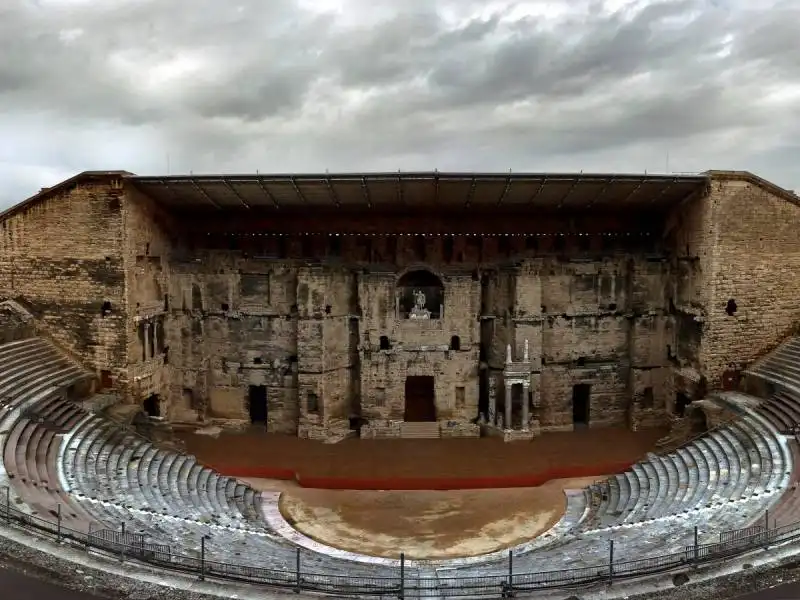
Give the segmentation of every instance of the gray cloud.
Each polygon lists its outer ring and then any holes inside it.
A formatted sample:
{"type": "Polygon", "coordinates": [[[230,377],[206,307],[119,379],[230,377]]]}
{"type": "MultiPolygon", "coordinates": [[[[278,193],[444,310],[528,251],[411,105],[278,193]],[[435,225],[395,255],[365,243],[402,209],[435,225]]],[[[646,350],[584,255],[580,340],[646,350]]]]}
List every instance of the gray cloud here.
{"type": "Polygon", "coordinates": [[[402,3],[388,0],[239,0],[233,4],[208,0],[120,0],[4,0],[0,14],[0,207],[16,202],[42,187],[83,169],[120,168],[143,173],[171,171],[284,171],[409,169],[554,170],[701,170],[709,168],[749,168],[787,187],[800,187],[794,167],[800,155],[795,141],[800,133],[800,46],[795,31],[800,7],[791,0],[526,0],[408,0],[402,3]]]}

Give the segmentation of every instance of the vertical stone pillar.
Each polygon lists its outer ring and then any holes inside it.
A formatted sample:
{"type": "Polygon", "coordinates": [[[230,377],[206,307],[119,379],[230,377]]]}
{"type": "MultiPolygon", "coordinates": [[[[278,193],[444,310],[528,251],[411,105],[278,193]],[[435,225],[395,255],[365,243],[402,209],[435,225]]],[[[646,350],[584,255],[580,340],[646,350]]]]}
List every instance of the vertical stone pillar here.
{"type": "Polygon", "coordinates": [[[495,377],[490,372],[489,376],[488,387],[489,402],[487,420],[490,425],[495,426],[496,424],[496,408],[497,400],[496,396],[497,394],[495,377]]]}
{"type": "Polygon", "coordinates": [[[149,322],[144,324],[144,348],[143,355],[146,359],[153,358],[149,354],[150,342],[150,338],[153,334],[151,325],[149,322]]]}
{"type": "Polygon", "coordinates": [[[512,387],[509,383],[505,383],[505,421],[504,425],[506,429],[512,429],[512,387]]]}
{"type": "Polygon", "coordinates": [[[522,430],[526,432],[529,428],[529,422],[530,418],[529,413],[529,406],[530,402],[529,397],[529,391],[530,383],[526,381],[523,384],[523,390],[522,413],[522,430]]]}

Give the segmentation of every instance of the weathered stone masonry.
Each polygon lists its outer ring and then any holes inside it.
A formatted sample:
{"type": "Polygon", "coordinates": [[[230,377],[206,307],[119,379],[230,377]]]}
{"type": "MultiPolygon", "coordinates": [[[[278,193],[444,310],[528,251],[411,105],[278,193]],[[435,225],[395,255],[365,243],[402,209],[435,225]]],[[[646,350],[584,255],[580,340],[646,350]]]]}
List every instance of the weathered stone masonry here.
{"type": "Polygon", "coordinates": [[[394,435],[403,419],[437,419],[443,434],[475,435],[479,424],[502,415],[505,429],[570,430],[583,420],[575,404],[585,391],[588,426],[627,424],[634,427],[663,424],[682,398],[695,399],[781,340],[800,320],[800,244],[795,230],[800,207],[796,196],[745,173],[710,173],[708,187],[672,209],[660,235],[626,237],[623,231],[577,237],[564,219],[565,235],[406,235],[380,232],[381,216],[371,216],[364,235],[272,233],[256,239],[194,234],[183,220],[143,192],[123,173],[82,174],[0,215],[0,298],[16,299],[36,317],[38,327],[97,372],[99,381],[132,403],[143,403],[149,412],[177,422],[265,420],[267,430],[328,440],[360,426],[364,435],[394,435]],[[435,318],[408,319],[416,290],[425,284],[425,310],[435,318]],[[432,416],[412,416],[409,395],[432,396],[432,416]],[[511,423],[507,422],[506,402],[511,402],[511,423]],[[262,402],[263,416],[250,405],[262,402]]]}

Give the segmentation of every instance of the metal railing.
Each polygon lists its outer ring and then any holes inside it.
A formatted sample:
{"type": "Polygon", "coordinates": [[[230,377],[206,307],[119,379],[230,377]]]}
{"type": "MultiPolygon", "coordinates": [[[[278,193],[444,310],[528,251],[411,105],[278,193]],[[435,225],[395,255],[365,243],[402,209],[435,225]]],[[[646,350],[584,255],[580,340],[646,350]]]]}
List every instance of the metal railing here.
{"type": "Polygon", "coordinates": [[[800,538],[800,522],[769,528],[769,515],[765,515],[764,524],[719,532],[719,542],[698,544],[698,530],[694,528],[693,544],[685,546],[682,551],[633,560],[617,561],[614,557],[614,540],[609,542],[607,562],[593,566],[534,572],[515,572],[513,554],[509,550],[507,574],[444,577],[419,575],[407,572],[404,555],[400,555],[399,567],[389,576],[354,576],[304,570],[302,549],[297,548],[294,569],[283,569],[216,561],[207,554],[203,537],[199,557],[172,552],[169,545],[147,542],[145,536],[125,531],[124,523],[118,530],[90,528],[87,533],[62,526],[60,505],[55,521],[24,513],[10,504],[10,487],[6,487],[0,498],[0,519],[7,525],[49,537],[60,543],[71,543],[90,551],[99,551],[112,558],[136,560],[164,569],[194,574],[202,580],[209,577],[287,589],[295,592],[308,591],[339,596],[388,596],[400,598],[451,597],[496,597],[509,598],[521,593],[550,588],[572,588],[603,582],[610,584],[615,580],[650,575],[724,559],[795,540],[800,538]]]}

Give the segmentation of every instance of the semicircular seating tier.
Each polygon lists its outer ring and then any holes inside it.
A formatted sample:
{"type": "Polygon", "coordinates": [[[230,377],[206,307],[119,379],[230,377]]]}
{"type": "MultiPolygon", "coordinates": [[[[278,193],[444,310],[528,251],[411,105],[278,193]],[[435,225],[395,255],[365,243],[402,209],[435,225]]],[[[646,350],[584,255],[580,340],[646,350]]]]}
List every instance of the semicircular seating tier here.
{"type": "MultiPolygon", "coordinates": [[[[263,506],[263,496],[245,484],[200,465],[193,456],[159,448],[103,415],[92,412],[70,398],[67,390],[92,376],[60,354],[46,339],[31,338],[0,345],[0,440],[2,459],[0,485],[10,482],[18,508],[46,517],[61,513],[63,526],[82,531],[103,528],[140,534],[148,542],[169,545],[172,553],[198,557],[202,537],[208,560],[271,568],[293,574],[297,546],[277,529],[271,529],[266,516],[274,507],[263,506]]],[[[780,425],[761,409],[757,399],[742,397],[721,398],[741,416],[669,454],[651,454],[644,461],[589,488],[568,491],[565,515],[549,532],[514,550],[517,573],[606,565],[609,539],[615,540],[615,557],[621,561],[684,551],[691,542],[695,525],[707,539],[722,530],[744,527],[764,517],[764,510],[773,507],[787,488],[797,461],[780,425]]],[[[397,577],[397,561],[377,561],[368,557],[347,558],[333,551],[311,551],[303,549],[303,568],[305,572],[334,576],[397,577]]],[[[505,575],[508,570],[504,552],[479,557],[407,564],[406,577],[450,576],[505,575]]]]}
{"type": "Polygon", "coordinates": [[[800,337],[791,337],[774,350],[757,361],[746,370],[745,374],[750,377],[754,377],[769,383],[772,389],[769,397],[758,404],[757,409],[777,429],[789,437],[790,448],[795,457],[794,466],[790,479],[789,489],[771,513],[774,524],[780,527],[800,521],[800,446],[797,439],[800,434],[800,337]]]}

